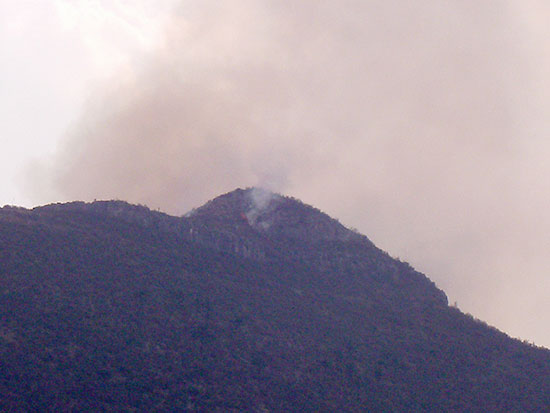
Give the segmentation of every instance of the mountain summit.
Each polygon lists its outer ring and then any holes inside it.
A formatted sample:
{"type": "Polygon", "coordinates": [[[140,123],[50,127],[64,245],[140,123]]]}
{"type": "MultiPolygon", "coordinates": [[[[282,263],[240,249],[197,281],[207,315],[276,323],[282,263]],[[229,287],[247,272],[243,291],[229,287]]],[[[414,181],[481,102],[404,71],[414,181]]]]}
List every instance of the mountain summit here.
{"type": "Polygon", "coordinates": [[[329,282],[336,288],[352,289],[359,288],[372,294],[379,289],[388,295],[402,294],[405,287],[408,292],[404,300],[419,302],[431,302],[438,305],[447,305],[446,295],[423,275],[413,270],[408,264],[395,260],[379,249],[366,237],[346,228],[336,220],[318,210],[295,199],[283,196],[258,188],[236,190],[218,197],[190,213],[185,220],[185,226],[189,228],[189,239],[208,247],[236,254],[275,266],[283,265],[300,268],[297,272],[316,273],[312,283],[329,282]]]}
{"type": "Polygon", "coordinates": [[[359,239],[358,235],[347,229],[335,220],[320,211],[297,200],[279,195],[261,188],[249,188],[244,190],[240,189],[218,197],[193,212],[191,216],[197,216],[215,218],[221,221],[236,223],[241,223],[245,222],[256,230],[263,231],[271,235],[285,236],[295,238],[300,238],[306,241],[313,242],[321,240],[340,240],[359,239]]]}
{"type": "Polygon", "coordinates": [[[367,237],[350,230],[317,209],[287,197],[256,188],[236,190],[220,196],[180,218],[119,201],[57,204],[31,209],[5,207],[0,210],[0,406],[1,411],[133,410],[155,411],[545,411],[550,404],[550,352],[517,341],[448,305],[446,296],[426,276],[377,248],[367,237]]]}

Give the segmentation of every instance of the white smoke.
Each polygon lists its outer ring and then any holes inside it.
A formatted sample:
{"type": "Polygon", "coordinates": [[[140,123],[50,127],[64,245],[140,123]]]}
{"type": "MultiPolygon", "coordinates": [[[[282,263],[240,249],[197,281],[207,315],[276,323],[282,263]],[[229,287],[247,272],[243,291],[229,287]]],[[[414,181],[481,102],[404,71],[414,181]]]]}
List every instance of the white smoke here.
{"type": "Polygon", "coordinates": [[[250,225],[255,226],[259,226],[262,230],[268,230],[272,223],[268,220],[259,220],[262,214],[270,210],[276,200],[280,199],[280,196],[266,189],[259,187],[253,187],[248,193],[250,203],[250,207],[246,213],[246,217],[250,225]]]}
{"type": "MultiPolygon", "coordinates": [[[[185,0],[174,15],[162,47],[146,56],[141,65],[109,82],[95,95],[53,161],[32,170],[30,184],[38,199],[71,199],[120,198],[179,214],[233,188],[260,185],[300,198],[359,229],[386,250],[405,259],[434,279],[461,308],[515,335],[550,344],[545,313],[550,315],[548,265],[550,222],[550,145],[547,138],[550,130],[550,25],[550,7],[547,2],[515,0],[509,2],[364,0],[277,2],[266,0],[185,0]]],[[[255,223],[270,204],[260,193],[249,215],[255,223]]]]}

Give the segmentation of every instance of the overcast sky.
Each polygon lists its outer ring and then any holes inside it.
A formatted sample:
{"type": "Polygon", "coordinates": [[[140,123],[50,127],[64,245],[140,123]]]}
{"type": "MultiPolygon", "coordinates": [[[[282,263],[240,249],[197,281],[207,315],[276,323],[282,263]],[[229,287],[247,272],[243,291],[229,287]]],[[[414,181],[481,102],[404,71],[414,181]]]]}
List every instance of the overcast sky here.
{"type": "Polygon", "coordinates": [[[516,337],[550,347],[550,40],[550,4],[543,0],[474,1],[464,0],[304,0],[298,1],[250,0],[132,0],[0,0],[0,174],[0,204],[35,205],[65,200],[122,199],[160,209],[171,214],[181,214],[215,196],[238,187],[258,185],[303,199],[365,234],[380,247],[410,263],[437,283],[460,308],[516,337]]]}

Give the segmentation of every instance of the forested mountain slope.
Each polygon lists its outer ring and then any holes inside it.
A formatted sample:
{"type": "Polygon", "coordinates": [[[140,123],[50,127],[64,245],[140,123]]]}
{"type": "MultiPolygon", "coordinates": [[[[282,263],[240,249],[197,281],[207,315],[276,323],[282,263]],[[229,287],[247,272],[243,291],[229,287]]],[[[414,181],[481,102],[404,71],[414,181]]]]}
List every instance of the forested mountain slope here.
{"type": "Polygon", "coordinates": [[[366,237],[349,230],[320,211],[298,201],[257,189],[238,190],[222,195],[183,217],[174,217],[119,201],[58,204],[28,210],[6,206],[0,212],[0,410],[258,411],[546,411],[550,405],[550,351],[517,341],[448,305],[446,297],[427,277],[375,247],[366,237]]]}

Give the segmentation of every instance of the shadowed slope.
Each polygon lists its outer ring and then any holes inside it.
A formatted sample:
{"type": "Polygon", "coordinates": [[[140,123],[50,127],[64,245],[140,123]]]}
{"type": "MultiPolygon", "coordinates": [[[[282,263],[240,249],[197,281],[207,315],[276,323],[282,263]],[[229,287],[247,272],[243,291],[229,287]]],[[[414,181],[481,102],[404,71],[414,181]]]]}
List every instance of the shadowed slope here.
{"type": "Polygon", "coordinates": [[[224,194],[184,217],[173,217],[119,201],[60,204],[27,210],[7,207],[0,210],[0,359],[3,371],[0,383],[0,410],[83,410],[316,411],[399,410],[474,411],[490,410],[543,411],[550,403],[550,352],[526,345],[448,306],[445,296],[428,278],[375,247],[367,238],[348,229],[321,212],[298,201],[254,188],[224,194]]]}

